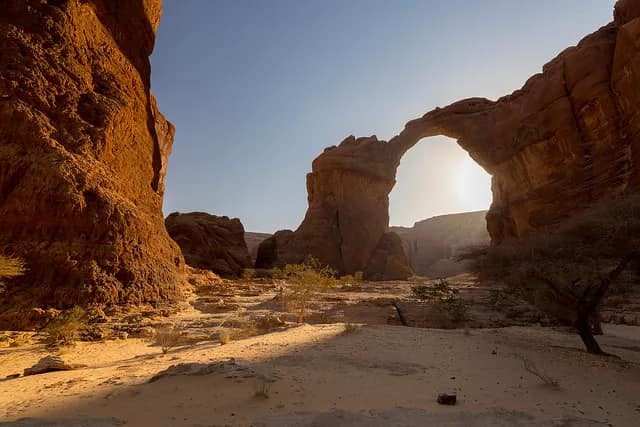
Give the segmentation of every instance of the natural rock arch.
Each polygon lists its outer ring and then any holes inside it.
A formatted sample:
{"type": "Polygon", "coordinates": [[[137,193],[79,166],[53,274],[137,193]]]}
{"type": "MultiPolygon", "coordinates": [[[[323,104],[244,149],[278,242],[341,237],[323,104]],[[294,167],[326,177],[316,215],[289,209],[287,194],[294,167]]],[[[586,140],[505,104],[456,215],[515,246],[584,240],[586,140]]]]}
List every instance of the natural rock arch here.
{"type": "Polygon", "coordinates": [[[561,220],[596,200],[640,185],[640,8],[635,1],[618,1],[613,22],[585,38],[575,47],[569,48],[543,67],[543,72],[530,78],[521,89],[496,101],[474,98],[457,102],[445,108],[438,108],[406,124],[402,132],[387,142],[378,140],[375,136],[363,138],[348,137],[337,146],[330,147],[314,160],[311,173],[307,175],[308,211],[297,231],[280,231],[261,245],[256,266],[262,267],[300,261],[311,254],[343,273],[363,271],[371,277],[394,278],[409,274],[401,265],[407,263],[399,244],[388,232],[388,196],[395,183],[396,170],[404,153],[424,138],[441,135],[455,139],[492,177],[493,202],[487,216],[487,228],[494,244],[561,220]]]}

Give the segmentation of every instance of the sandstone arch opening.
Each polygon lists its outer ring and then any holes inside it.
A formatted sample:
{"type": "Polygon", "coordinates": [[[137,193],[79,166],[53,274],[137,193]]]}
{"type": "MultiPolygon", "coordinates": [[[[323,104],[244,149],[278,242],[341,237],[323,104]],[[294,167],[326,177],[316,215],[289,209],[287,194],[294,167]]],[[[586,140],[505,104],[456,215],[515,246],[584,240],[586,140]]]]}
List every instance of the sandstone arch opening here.
{"type": "Polygon", "coordinates": [[[458,145],[456,140],[445,137],[424,138],[405,153],[398,168],[395,185],[390,195],[389,213],[391,226],[411,227],[417,222],[437,216],[476,211],[487,211],[491,203],[491,176],[479,165],[458,145]]]}
{"type": "Polygon", "coordinates": [[[389,197],[390,230],[400,236],[405,254],[411,267],[416,274],[429,277],[446,277],[465,272],[465,265],[455,260],[456,256],[464,247],[486,244],[490,241],[485,217],[492,201],[491,176],[460,147],[455,139],[439,136],[422,139],[403,155],[396,176],[396,183],[389,197]]]}

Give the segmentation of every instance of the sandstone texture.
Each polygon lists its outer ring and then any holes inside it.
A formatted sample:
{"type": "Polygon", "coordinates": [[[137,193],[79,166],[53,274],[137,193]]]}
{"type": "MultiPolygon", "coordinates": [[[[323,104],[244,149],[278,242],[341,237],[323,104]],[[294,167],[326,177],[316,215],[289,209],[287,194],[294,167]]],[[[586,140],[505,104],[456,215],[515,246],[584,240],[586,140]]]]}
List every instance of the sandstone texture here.
{"type": "Polygon", "coordinates": [[[28,270],[0,299],[0,322],[17,307],[27,304],[62,308],[76,305],[156,302],[177,297],[176,274],[183,262],[178,248],[165,231],[161,210],[167,161],[173,141],[174,128],[161,114],[150,91],[150,59],[162,8],[161,0],[3,0],[0,15],[0,250],[26,259],[28,270]]]}
{"type": "Polygon", "coordinates": [[[309,252],[344,273],[365,270],[388,229],[388,196],[395,183],[396,170],[404,153],[424,138],[439,135],[451,137],[479,164],[492,175],[493,202],[487,216],[487,228],[493,242],[498,243],[566,218],[597,200],[640,185],[640,7],[635,0],[622,0],[617,3],[613,22],[584,38],[577,46],[569,48],[543,67],[542,72],[530,78],[521,89],[496,101],[478,98],[465,99],[444,108],[438,108],[407,124],[401,133],[387,142],[374,137],[362,138],[349,137],[338,146],[329,148],[315,160],[307,181],[309,207],[303,222],[295,232],[278,242],[275,237],[263,243],[265,249],[277,247],[277,263],[295,261],[309,252]]]}
{"type": "Polygon", "coordinates": [[[391,227],[392,231],[396,233],[402,239],[404,251],[409,259],[411,267],[418,275],[435,278],[446,277],[468,272],[468,265],[464,262],[458,261],[457,256],[463,253],[466,248],[486,245],[491,241],[486,226],[486,211],[480,211],[457,214],[444,215],[431,218],[418,222],[412,227],[391,227]]]}
{"type": "Polygon", "coordinates": [[[239,277],[245,268],[251,267],[252,263],[245,240],[245,234],[243,226],[240,220],[236,218],[220,217],[200,212],[192,213],[173,213],[166,218],[165,223],[169,234],[177,243],[180,247],[187,264],[193,267],[205,270],[210,270],[224,277],[239,277]]]}

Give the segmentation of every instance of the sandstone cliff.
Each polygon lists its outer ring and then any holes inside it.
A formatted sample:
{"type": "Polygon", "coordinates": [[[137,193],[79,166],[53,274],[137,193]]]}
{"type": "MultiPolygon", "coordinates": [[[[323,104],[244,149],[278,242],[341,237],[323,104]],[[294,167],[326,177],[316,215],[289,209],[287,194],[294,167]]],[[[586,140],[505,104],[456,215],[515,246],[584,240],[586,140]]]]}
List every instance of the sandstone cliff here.
{"type": "Polygon", "coordinates": [[[379,141],[376,137],[362,138],[349,137],[338,146],[329,148],[315,160],[307,181],[309,207],[304,220],[296,232],[279,242],[275,239],[263,243],[265,249],[277,247],[277,263],[296,261],[305,253],[311,253],[345,274],[366,269],[388,227],[388,196],[395,183],[396,170],[404,153],[424,138],[437,135],[453,137],[492,177],[493,203],[487,215],[487,227],[492,240],[496,243],[561,220],[601,198],[640,185],[640,10],[636,0],[621,0],[616,5],[614,21],[585,38],[575,47],[569,48],[543,67],[543,72],[529,79],[523,88],[496,101],[472,98],[430,112],[408,123],[400,134],[389,141],[379,141]]]}
{"type": "Polygon", "coordinates": [[[165,222],[169,235],[178,243],[187,264],[193,267],[205,270],[210,270],[224,277],[236,277],[241,276],[244,269],[253,266],[244,237],[245,232],[242,223],[236,218],[220,217],[200,212],[191,213],[173,213],[166,218],[165,222]]]}
{"type": "Polygon", "coordinates": [[[173,142],[174,128],[160,113],[150,91],[150,56],[161,13],[161,0],[3,0],[0,15],[0,249],[24,257],[28,265],[28,274],[0,298],[0,319],[12,319],[9,308],[26,304],[66,307],[76,304],[141,303],[168,299],[177,297],[176,270],[183,262],[177,246],[166,233],[161,211],[167,160],[173,142]]]}
{"type": "Polygon", "coordinates": [[[456,275],[467,271],[465,263],[456,260],[456,256],[460,254],[468,247],[480,246],[488,244],[490,240],[486,227],[486,211],[479,211],[466,213],[443,215],[416,222],[413,227],[391,227],[391,231],[395,232],[402,240],[404,251],[409,259],[412,269],[419,275],[436,278],[456,275]]]}

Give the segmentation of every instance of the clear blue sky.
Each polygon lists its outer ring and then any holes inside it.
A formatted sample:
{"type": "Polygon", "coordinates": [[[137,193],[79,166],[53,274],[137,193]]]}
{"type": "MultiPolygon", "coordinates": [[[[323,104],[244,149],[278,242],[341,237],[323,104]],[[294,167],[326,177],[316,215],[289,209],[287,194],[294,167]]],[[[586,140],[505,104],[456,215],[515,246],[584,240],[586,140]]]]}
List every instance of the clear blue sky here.
{"type": "MultiPolygon", "coordinates": [[[[613,0],[164,0],[164,13],[153,57],[152,88],[166,117],[176,125],[177,132],[167,178],[164,212],[196,210],[241,218],[247,230],[269,232],[298,226],[306,210],[305,176],[313,160],[326,146],[334,145],[350,134],[388,139],[400,131],[406,121],[465,97],[480,96],[494,99],[521,87],[525,80],[559,52],[612,19],[613,0]]],[[[489,179],[456,144],[444,138],[425,139],[402,159],[396,186],[391,196],[391,225],[405,225],[438,214],[487,208],[490,200],[489,179]]]]}

